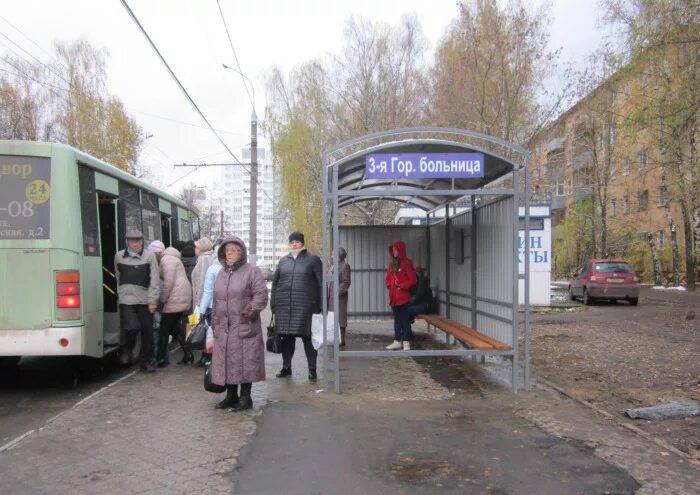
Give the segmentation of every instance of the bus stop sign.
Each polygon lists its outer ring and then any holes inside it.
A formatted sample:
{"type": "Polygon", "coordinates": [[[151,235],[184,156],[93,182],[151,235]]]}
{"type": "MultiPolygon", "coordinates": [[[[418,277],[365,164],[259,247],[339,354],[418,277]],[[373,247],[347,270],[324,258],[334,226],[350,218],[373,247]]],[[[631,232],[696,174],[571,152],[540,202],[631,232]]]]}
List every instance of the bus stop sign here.
{"type": "Polygon", "coordinates": [[[448,178],[484,178],[484,155],[480,153],[399,153],[397,154],[370,154],[366,156],[366,164],[365,171],[367,179],[384,179],[388,178],[405,179],[448,178]]]}

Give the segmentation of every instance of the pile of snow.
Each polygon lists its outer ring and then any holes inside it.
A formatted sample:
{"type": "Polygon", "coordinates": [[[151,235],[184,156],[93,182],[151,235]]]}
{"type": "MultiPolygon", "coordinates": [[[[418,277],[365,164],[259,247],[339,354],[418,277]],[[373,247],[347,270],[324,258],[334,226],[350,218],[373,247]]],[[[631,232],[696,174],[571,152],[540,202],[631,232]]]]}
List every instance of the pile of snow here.
{"type": "Polygon", "coordinates": [[[686,287],[682,286],[671,286],[667,287],[661,286],[653,286],[652,289],[661,290],[667,290],[686,291],[686,287]]]}

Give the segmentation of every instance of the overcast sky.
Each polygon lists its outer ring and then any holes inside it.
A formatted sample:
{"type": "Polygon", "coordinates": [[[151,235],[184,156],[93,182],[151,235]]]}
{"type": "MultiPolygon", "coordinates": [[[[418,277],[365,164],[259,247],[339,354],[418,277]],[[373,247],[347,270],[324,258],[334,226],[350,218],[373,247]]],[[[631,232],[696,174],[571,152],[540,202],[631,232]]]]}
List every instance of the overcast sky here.
{"type": "MultiPolygon", "coordinates": [[[[149,135],[142,158],[143,163],[156,170],[159,184],[174,192],[189,183],[204,185],[211,176],[201,169],[178,181],[189,169],[171,167],[172,163],[212,161],[229,161],[230,157],[187,102],[119,0],[0,0],[0,31],[41,60],[48,60],[53,41],[67,42],[82,38],[109,51],[108,68],[109,90],[123,100],[127,109],[149,135]]],[[[255,85],[255,105],[258,116],[263,118],[265,109],[264,78],[266,70],[275,65],[287,71],[298,63],[336,51],[341,47],[344,22],[353,14],[397,25],[404,13],[416,13],[430,45],[428,57],[458,11],[454,0],[219,0],[242,70],[255,85]]],[[[127,0],[130,7],[194,100],[231,149],[240,157],[240,149],[249,143],[251,106],[239,75],[221,68],[222,63],[236,65],[215,0],[127,0]]],[[[551,49],[562,47],[564,60],[579,62],[600,44],[601,35],[596,28],[598,13],[596,3],[577,0],[552,0],[551,49]]],[[[0,53],[7,53],[10,46],[26,57],[4,37],[0,35],[0,53]]],[[[542,0],[532,0],[538,6],[542,0]]]]}

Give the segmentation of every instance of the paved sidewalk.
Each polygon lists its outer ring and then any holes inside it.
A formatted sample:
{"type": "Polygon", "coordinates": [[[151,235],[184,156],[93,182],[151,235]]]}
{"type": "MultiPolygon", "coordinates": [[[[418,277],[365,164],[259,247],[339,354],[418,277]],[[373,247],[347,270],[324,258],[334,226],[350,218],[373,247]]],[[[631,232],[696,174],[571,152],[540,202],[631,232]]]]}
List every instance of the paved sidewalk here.
{"type": "MultiPolygon", "coordinates": [[[[0,456],[0,494],[145,493],[335,494],[434,493],[700,493],[700,470],[576,403],[541,389],[515,395],[506,384],[496,383],[474,362],[452,358],[390,359],[357,359],[341,361],[344,372],[343,395],[319,391],[319,386],[307,380],[303,347],[298,345],[291,379],[274,378],[282,363],[279,355],[266,354],[268,382],[253,385],[254,410],[236,414],[213,408],[221,396],[203,391],[201,370],[173,365],[155,374],[136,373],[68,411],[0,456]]],[[[377,348],[392,339],[384,327],[358,322],[350,338],[350,348],[377,348]]],[[[441,346],[423,336],[417,346],[441,346]]]]}

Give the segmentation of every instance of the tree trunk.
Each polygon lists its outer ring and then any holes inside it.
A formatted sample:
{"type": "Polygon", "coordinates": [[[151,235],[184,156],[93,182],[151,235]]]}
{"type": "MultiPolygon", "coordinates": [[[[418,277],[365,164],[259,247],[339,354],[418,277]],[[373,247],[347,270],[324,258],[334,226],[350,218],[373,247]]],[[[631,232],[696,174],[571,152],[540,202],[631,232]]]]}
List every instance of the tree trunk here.
{"type": "MultiPolygon", "coordinates": [[[[670,230],[671,238],[672,260],[672,286],[677,287],[680,285],[680,255],[677,240],[677,227],[673,218],[670,206],[670,200],[667,196],[664,201],[664,210],[670,230]]],[[[666,172],[666,166],[662,162],[660,169],[660,176],[662,189],[668,196],[670,190],[667,185],[666,172]]]]}
{"type": "Polygon", "coordinates": [[[682,208],[685,246],[686,274],[686,278],[687,282],[686,287],[688,291],[695,291],[696,287],[695,286],[695,259],[693,245],[693,227],[691,217],[691,213],[684,202],[681,203],[682,208]]]}
{"type": "Polygon", "coordinates": [[[654,240],[654,236],[652,232],[647,232],[647,241],[651,250],[653,270],[653,278],[655,286],[660,286],[662,285],[660,264],[658,252],[656,244],[654,240]]]}

